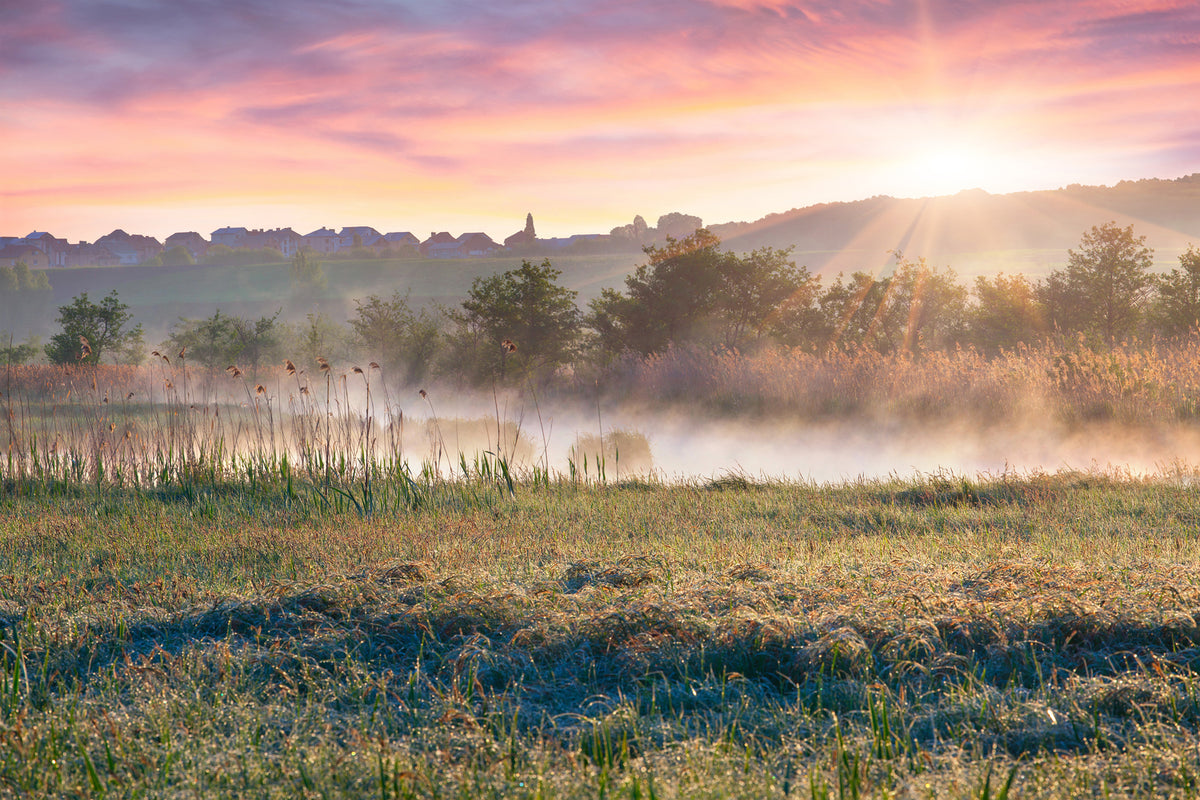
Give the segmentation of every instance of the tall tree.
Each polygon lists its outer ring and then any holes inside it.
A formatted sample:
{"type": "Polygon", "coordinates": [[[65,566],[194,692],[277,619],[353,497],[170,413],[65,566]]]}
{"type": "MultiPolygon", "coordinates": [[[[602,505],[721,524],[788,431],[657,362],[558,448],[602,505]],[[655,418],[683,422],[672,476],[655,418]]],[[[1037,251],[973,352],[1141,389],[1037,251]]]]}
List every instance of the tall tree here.
{"type": "Polygon", "coordinates": [[[1145,236],[1135,236],[1132,225],[1122,228],[1113,221],[1093,228],[1082,236],[1079,250],[1068,250],[1068,263],[1065,270],[1053,272],[1045,284],[1044,295],[1058,306],[1058,319],[1110,346],[1119,339],[1133,333],[1143,316],[1153,284],[1150,270],[1153,264],[1153,252],[1145,243],[1145,236]]]}
{"type": "Polygon", "coordinates": [[[457,328],[451,335],[451,370],[476,380],[497,377],[501,379],[531,373],[544,377],[575,358],[581,334],[581,315],[576,304],[577,292],[558,285],[561,273],[545,259],[540,266],[524,261],[518,269],[475,280],[460,310],[450,315],[457,328]]]}

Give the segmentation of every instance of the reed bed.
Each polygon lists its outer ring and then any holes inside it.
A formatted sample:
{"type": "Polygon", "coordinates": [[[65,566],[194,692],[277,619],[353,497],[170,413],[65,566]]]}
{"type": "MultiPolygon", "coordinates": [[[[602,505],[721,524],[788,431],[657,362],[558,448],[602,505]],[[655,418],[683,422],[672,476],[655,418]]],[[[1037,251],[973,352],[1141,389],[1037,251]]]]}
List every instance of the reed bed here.
{"type": "Polygon", "coordinates": [[[908,421],[951,417],[991,424],[1018,422],[1032,415],[1047,416],[1066,424],[1106,421],[1124,424],[1164,424],[1195,420],[1200,409],[1200,342],[1195,338],[1169,345],[1137,343],[1102,351],[1080,344],[1016,349],[991,357],[969,348],[914,356],[904,353],[885,355],[869,350],[816,354],[800,350],[770,350],[749,354],[677,348],[646,359],[627,359],[616,364],[607,378],[612,395],[651,404],[671,403],[716,413],[779,415],[817,420],[863,417],[908,421]]]}

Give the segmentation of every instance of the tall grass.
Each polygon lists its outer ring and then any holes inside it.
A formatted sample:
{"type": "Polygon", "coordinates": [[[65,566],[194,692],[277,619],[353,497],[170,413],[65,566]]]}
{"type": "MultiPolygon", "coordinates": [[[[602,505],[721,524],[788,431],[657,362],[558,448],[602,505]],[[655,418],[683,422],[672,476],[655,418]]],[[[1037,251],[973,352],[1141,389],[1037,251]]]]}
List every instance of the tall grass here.
{"type": "Polygon", "coordinates": [[[929,353],[916,357],[905,353],[885,355],[869,350],[815,354],[799,350],[771,350],[750,354],[678,348],[647,358],[629,358],[617,363],[605,378],[609,395],[650,404],[673,403],[713,413],[778,414],[811,419],[879,417],[905,421],[954,417],[1001,425],[1039,415],[1070,424],[1102,420],[1130,424],[1159,424],[1194,421],[1200,414],[1200,338],[1169,345],[1135,343],[1108,350],[1092,349],[1083,344],[1017,349],[989,357],[971,349],[929,353]]]}

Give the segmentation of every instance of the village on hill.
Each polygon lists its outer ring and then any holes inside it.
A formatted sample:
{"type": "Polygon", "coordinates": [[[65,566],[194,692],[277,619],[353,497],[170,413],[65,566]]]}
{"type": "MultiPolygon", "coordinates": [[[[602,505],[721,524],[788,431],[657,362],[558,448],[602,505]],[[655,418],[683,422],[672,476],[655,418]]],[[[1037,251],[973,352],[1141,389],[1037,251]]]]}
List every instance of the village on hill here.
{"type": "Polygon", "coordinates": [[[658,228],[650,228],[641,217],[606,234],[578,234],[566,237],[538,238],[531,213],[526,218],[525,227],[498,243],[484,232],[468,232],[455,236],[448,232],[433,232],[423,240],[410,231],[381,233],[371,226],[347,226],[338,231],[324,227],[302,236],[291,228],[251,229],[230,226],[214,230],[208,239],[194,231],[173,233],[164,241],[118,229],[90,243],[83,241],[72,244],[47,232],[35,231],[23,237],[0,236],[0,266],[14,266],[18,261],[33,269],[91,266],[182,265],[203,262],[218,263],[238,252],[257,251],[289,259],[306,250],[321,256],[452,259],[492,257],[500,254],[545,255],[556,253],[594,253],[634,250],[669,236],[686,236],[703,224],[699,218],[673,212],[659,218],[658,228]]]}

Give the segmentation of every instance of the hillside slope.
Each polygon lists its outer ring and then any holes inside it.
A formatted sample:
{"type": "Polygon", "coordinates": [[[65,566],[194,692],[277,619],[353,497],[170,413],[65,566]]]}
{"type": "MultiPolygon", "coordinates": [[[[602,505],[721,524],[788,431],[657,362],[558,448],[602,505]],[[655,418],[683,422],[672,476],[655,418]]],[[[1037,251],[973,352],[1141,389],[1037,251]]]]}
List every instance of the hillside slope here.
{"type": "Polygon", "coordinates": [[[943,197],[907,199],[880,196],[853,202],[822,204],[771,215],[757,221],[709,226],[732,250],[794,246],[797,261],[822,274],[883,268],[890,259],[888,252],[896,249],[911,257],[924,257],[937,266],[950,266],[964,276],[1002,271],[1040,275],[1065,262],[1068,248],[1077,246],[1082,233],[1092,226],[1110,221],[1133,226],[1156,251],[1158,266],[1170,267],[1190,242],[1200,243],[1200,173],[1173,180],[1154,179],[1122,182],[1112,187],[1075,185],[1055,190],[994,195],[978,189],[943,197]]]}

